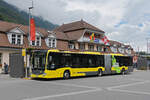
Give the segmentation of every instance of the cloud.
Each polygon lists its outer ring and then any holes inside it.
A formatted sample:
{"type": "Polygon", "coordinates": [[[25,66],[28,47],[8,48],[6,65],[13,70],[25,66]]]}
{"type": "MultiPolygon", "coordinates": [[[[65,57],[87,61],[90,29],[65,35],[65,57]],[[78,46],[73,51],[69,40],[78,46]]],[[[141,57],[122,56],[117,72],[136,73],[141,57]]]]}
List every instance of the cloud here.
{"type": "MultiPolygon", "coordinates": [[[[57,24],[67,23],[83,19],[89,23],[94,25],[99,28],[105,31],[107,36],[111,39],[130,44],[137,50],[138,46],[141,50],[146,50],[146,38],[150,36],[150,12],[149,8],[150,4],[148,0],[34,0],[34,7],[33,14],[35,15],[44,17],[45,19],[57,24]]],[[[31,0],[4,0],[18,7],[22,10],[28,11],[28,7],[31,6],[31,0]]]]}

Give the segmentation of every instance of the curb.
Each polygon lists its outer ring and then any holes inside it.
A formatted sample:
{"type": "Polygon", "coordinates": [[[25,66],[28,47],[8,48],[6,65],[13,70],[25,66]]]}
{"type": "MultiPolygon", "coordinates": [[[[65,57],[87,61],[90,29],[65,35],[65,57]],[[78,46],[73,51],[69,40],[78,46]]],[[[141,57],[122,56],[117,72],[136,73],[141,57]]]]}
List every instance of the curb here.
{"type": "Polygon", "coordinates": [[[31,78],[22,78],[26,80],[31,80],[31,78]]]}

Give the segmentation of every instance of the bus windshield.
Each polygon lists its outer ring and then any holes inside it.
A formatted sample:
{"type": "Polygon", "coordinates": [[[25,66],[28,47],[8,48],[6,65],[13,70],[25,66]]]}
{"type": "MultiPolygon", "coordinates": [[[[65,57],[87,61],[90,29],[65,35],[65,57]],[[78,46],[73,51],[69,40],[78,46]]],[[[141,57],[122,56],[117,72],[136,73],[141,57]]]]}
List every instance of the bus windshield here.
{"type": "Polygon", "coordinates": [[[34,54],[33,52],[32,64],[33,70],[45,70],[46,58],[46,52],[35,52],[34,54]]]}

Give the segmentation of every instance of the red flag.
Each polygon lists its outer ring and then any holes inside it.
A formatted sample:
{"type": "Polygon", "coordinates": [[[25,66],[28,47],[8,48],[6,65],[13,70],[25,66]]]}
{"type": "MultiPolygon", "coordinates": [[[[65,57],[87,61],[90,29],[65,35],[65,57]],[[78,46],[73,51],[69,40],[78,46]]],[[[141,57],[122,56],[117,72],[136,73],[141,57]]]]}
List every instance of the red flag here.
{"type": "Polygon", "coordinates": [[[109,42],[108,38],[105,36],[101,39],[105,45],[109,42]]]}
{"type": "Polygon", "coordinates": [[[31,41],[35,41],[35,26],[34,19],[32,17],[30,20],[30,39],[31,41]]]}

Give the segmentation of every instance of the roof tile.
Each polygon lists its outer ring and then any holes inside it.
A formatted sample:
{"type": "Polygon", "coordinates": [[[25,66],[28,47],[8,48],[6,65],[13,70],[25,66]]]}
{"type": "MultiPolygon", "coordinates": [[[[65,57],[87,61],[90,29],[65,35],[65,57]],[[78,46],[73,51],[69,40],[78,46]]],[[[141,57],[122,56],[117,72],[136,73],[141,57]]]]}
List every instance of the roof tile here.
{"type": "Polygon", "coordinates": [[[74,31],[75,30],[86,29],[90,29],[96,31],[97,31],[105,33],[104,31],[90,24],[89,24],[86,22],[82,20],[81,21],[71,22],[73,23],[64,24],[56,28],[55,30],[63,32],[74,31]]]}

